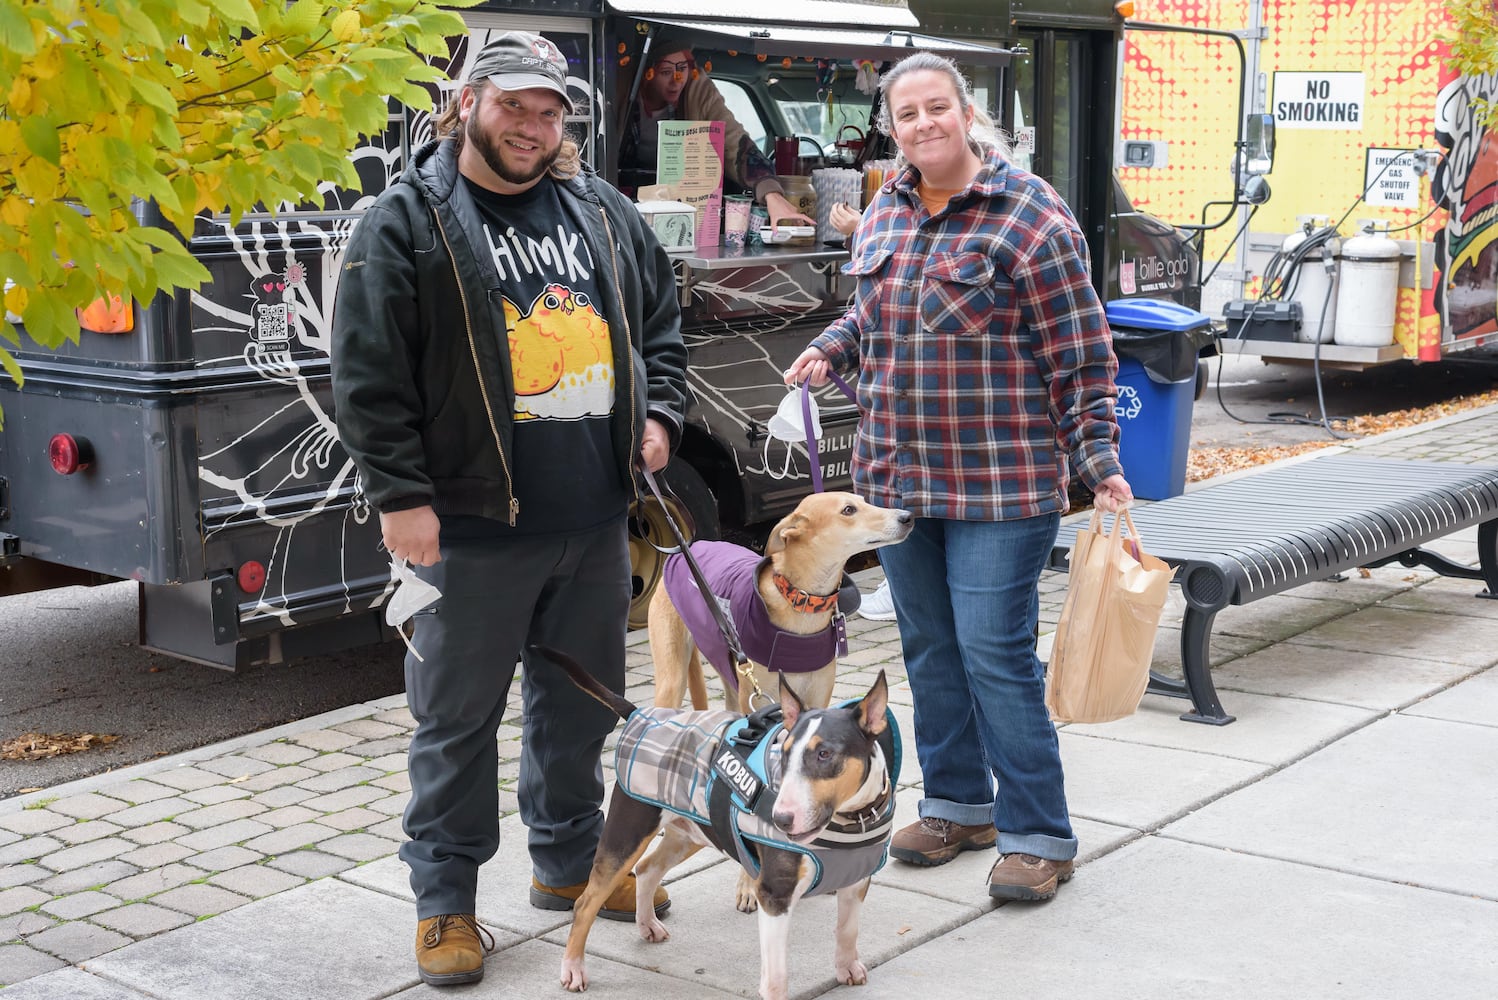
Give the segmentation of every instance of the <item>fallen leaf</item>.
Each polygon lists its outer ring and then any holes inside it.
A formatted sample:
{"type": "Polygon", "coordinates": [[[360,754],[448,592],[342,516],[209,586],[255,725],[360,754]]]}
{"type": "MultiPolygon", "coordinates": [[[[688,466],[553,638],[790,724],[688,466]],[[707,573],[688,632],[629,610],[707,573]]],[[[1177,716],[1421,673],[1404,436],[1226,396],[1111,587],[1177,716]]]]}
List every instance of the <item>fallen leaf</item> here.
{"type": "MultiPolygon", "coordinates": [[[[1456,398],[1421,408],[1413,408],[1351,418],[1334,419],[1330,422],[1333,429],[1357,437],[1367,436],[1420,425],[1458,413],[1498,402],[1498,389],[1456,398]]],[[[1338,441],[1326,440],[1291,445],[1235,448],[1194,448],[1188,453],[1187,481],[1195,482],[1335,445],[1338,441]]],[[[1253,437],[1254,431],[1244,431],[1244,437],[1253,437]]]]}
{"type": "Polygon", "coordinates": [[[13,760],[39,760],[88,750],[109,745],[118,740],[120,736],[114,735],[86,733],[76,734],[61,733],[45,734],[32,732],[0,743],[0,759],[13,760]]]}

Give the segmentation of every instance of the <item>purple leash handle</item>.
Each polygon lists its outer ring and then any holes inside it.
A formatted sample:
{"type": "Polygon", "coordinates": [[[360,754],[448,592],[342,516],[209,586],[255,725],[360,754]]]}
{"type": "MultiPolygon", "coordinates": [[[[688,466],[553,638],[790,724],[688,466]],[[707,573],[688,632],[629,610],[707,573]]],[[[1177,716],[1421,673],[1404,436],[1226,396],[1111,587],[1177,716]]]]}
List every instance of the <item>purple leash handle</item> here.
{"type": "MultiPolygon", "coordinates": [[[[823,492],[819,452],[813,429],[810,400],[811,385],[809,379],[802,382],[802,396],[801,400],[803,423],[807,438],[807,450],[810,463],[810,471],[813,493],[823,492]]],[[[857,406],[856,393],[848,383],[834,372],[828,371],[829,379],[857,406]]]]}

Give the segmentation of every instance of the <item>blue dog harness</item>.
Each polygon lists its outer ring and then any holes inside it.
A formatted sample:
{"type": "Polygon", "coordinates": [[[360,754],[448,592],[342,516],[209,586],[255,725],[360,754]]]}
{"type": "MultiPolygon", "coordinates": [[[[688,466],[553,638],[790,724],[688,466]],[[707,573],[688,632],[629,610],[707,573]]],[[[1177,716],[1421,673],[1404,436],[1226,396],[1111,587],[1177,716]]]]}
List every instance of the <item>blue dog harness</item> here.
{"type": "MultiPolygon", "coordinates": [[[[747,717],[721,711],[702,712],[640,707],[627,719],[616,749],[616,776],[620,788],[632,797],[710,827],[726,850],[730,845],[746,869],[757,876],[762,846],[803,854],[814,868],[808,895],[834,892],[872,875],[885,864],[894,815],[894,793],[900,769],[901,741],[893,713],[886,712],[886,729],[878,738],[887,771],[885,793],[873,804],[852,817],[839,814],[814,842],[803,845],[786,840],[770,816],[782,773],[781,750],[786,732],[778,705],[768,706],[747,717]]],[[[856,698],[836,707],[856,705],[856,698]]]]}

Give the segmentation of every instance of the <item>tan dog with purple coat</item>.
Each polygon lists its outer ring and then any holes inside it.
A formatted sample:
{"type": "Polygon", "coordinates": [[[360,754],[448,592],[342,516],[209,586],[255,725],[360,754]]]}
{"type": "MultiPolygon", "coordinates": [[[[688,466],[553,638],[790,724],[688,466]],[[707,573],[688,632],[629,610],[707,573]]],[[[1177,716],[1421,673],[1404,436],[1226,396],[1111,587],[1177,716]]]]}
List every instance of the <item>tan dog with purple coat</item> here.
{"type": "MultiPolygon", "coordinates": [[[[719,542],[695,543],[691,550],[743,559],[742,571],[753,575],[744,585],[757,594],[762,613],[751,599],[733,602],[733,623],[752,665],[754,682],[768,696],[778,691],[777,664],[771,662],[770,649],[812,645],[832,627],[845,565],[857,553],[904,541],[914,526],[910,512],[874,506],[851,492],[811,493],[771,530],[762,559],[751,550],[719,542]],[[751,614],[763,613],[777,635],[754,649],[751,614]]],[[[649,639],[654,668],[655,706],[678,708],[688,690],[695,710],[708,707],[702,654],[706,653],[723,678],[729,708],[748,714],[754,685],[740,683],[716,623],[698,612],[690,624],[685,618],[694,614],[684,601],[698,599],[680,555],[668,559],[665,584],[657,588],[648,608],[649,639]],[[677,573],[685,582],[676,586],[677,573]]],[[[824,647],[830,655],[810,668],[798,665],[797,689],[805,705],[820,708],[830,703],[836,672],[836,657],[830,642],[824,647]]]]}

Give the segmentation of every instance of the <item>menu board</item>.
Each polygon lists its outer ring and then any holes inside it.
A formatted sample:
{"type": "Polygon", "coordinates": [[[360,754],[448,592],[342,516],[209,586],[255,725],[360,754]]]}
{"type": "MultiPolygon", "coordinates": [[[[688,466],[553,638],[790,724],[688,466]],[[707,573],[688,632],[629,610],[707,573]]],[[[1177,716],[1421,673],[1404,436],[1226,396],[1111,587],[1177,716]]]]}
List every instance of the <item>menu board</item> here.
{"type": "Polygon", "coordinates": [[[722,211],[724,144],[724,122],[718,121],[665,120],[659,123],[657,174],[657,185],[666,188],[671,199],[696,207],[696,244],[698,248],[719,245],[722,211]]]}

